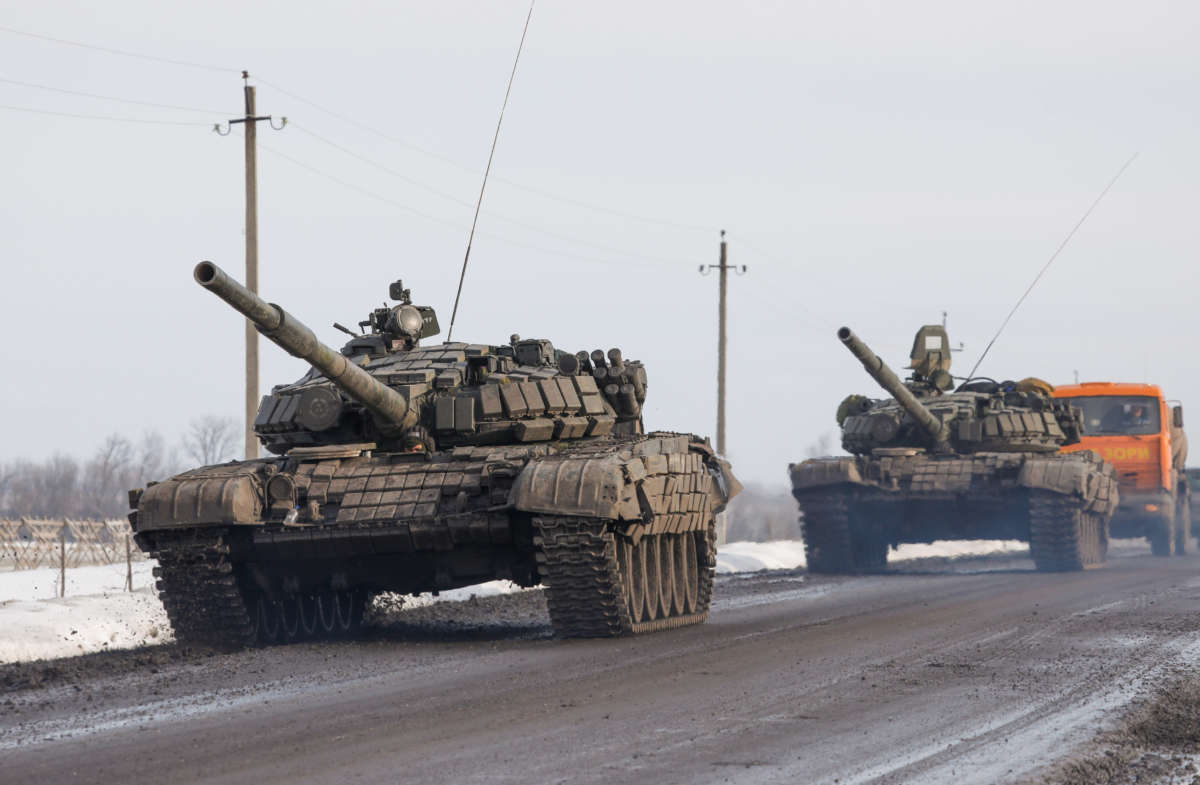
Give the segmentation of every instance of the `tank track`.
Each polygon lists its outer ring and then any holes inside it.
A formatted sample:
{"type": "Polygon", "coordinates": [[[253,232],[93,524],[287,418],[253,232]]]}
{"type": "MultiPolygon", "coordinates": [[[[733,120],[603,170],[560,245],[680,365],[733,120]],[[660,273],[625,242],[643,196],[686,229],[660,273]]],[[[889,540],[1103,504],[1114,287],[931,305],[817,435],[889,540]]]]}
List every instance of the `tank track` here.
{"type": "Polygon", "coordinates": [[[643,536],[635,547],[625,536],[613,534],[606,520],[562,516],[533,518],[539,575],[546,586],[547,602],[553,627],[560,637],[607,637],[654,632],[703,622],[707,618],[711,601],[715,568],[715,524],[712,520],[704,531],[643,536]],[[658,566],[635,575],[632,565],[643,566],[652,561],[658,566]],[[665,571],[671,572],[670,581],[662,581],[665,571]],[[684,558],[682,566],[676,557],[684,558]]]}
{"type": "Polygon", "coordinates": [[[1029,501],[1030,529],[1030,553],[1039,571],[1075,571],[1098,566],[1104,563],[1107,555],[1108,541],[1107,520],[1102,516],[1083,510],[1078,501],[1066,496],[1050,492],[1033,491],[1029,501]]]}
{"type": "Polygon", "coordinates": [[[178,642],[182,644],[229,648],[248,646],[256,642],[257,630],[239,587],[229,556],[230,550],[225,532],[221,530],[158,533],[154,548],[150,555],[159,562],[153,573],[157,579],[157,588],[178,642]]]}
{"type": "Polygon", "coordinates": [[[801,521],[805,547],[807,570],[817,573],[841,574],[884,570],[887,560],[887,542],[860,537],[856,538],[851,526],[851,507],[853,500],[848,492],[807,493],[800,503],[803,514],[801,521]]]}
{"type": "Polygon", "coordinates": [[[247,590],[240,582],[231,558],[227,532],[217,529],[160,533],[150,555],[159,561],[154,571],[157,590],[167,612],[177,641],[183,645],[233,649],[260,644],[285,643],[353,635],[361,629],[367,597],[362,591],[327,592],[317,596],[291,594],[272,600],[256,589],[247,590]]]}

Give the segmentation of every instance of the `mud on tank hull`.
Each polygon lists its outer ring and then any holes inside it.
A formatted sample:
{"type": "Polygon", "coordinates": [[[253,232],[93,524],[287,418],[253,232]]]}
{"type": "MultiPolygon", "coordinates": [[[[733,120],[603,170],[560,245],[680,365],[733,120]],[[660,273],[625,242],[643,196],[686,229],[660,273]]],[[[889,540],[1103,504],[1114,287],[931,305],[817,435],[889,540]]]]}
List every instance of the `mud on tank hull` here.
{"type": "Polygon", "coordinates": [[[525,587],[545,583],[551,622],[561,636],[608,636],[646,632],[702,622],[708,614],[715,563],[715,516],[740,487],[704,441],[688,435],[649,435],[498,447],[463,447],[439,453],[373,453],[366,444],[293,449],[285,458],[230,463],[193,470],[144,490],[132,515],[139,545],[159,559],[158,586],[178,639],[186,643],[233,646],[348,634],[360,625],[366,601],[374,592],[434,592],[505,577],[525,587]]]}
{"type": "Polygon", "coordinates": [[[809,569],[815,572],[842,573],[884,569],[889,547],[902,543],[929,542],[940,539],[1013,539],[1028,542],[1037,568],[1042,571],[1078,570],[1102,564],[1106,558],[1110,520],[1119,500],[1114,468],[1093,453],[1039,454],[1005,452],[936,456],[913,450],[896,450],[897,455],[815,458],[789,467],[794,495],[800,506],[809,569]]]}

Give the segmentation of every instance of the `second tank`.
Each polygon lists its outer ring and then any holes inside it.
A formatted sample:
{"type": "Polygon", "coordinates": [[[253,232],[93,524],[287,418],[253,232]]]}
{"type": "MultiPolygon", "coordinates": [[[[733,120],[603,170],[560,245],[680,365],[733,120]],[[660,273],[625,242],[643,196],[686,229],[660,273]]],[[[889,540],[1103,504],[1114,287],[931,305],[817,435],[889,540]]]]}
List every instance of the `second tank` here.
{"type": "Polygon", "coordinates": [[[969,379],[952,392],[949,340],[944,327],[932,324],[918,330],[911,355],[912,376],[903,382],[846,326],[838,330],[838,338],[891,397],[883,400],[851,395],[841,403],[837,417],[848,456],[811,459],[789,467],[793,493],[801,508],[808,566],[811,571],[837,573],[883,569],[890,548],[900,544],[973,539],[1018,540],[1028,542],[1034,563],[1042,571],[1080,570],[1106,561],[1109,521],[1119,499],[1114,468],[1092,452],[1059,453],[1062,446],[1078,442],[1081,426],[1078,410],[1050,396],[1050,385],[1035,379],[1004,383],[985,378],[969,379]]]}

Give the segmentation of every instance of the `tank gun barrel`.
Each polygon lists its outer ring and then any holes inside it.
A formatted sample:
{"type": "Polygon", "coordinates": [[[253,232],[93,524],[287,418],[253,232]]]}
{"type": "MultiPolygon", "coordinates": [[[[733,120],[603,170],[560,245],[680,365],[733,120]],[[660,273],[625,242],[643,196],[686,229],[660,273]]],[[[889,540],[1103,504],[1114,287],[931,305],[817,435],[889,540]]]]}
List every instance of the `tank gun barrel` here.
{"type": "Polygon", "coordinates": [[[332,383],[375,415],[382,425],[401,427],[409,410],[408,401],[399,393],[377,380],[338,351],[320,342],[310,329],[279,306],[265,301],[233,279],[214,263],[205,260],[194,267],[194,277],[197,283],[215,294],[251,321],[259,332],[293,356],[306,361],[323,373],[332,383]]]}
{"type": "Polygon", "coordinates": [[[923,430],[938,443],[945,442],[949,436],[949,429],[919,401],[888,366],[847,327],[841,327],[837,334],[839,339],[862,364],[866,370],[914,419],[923,430]]]}

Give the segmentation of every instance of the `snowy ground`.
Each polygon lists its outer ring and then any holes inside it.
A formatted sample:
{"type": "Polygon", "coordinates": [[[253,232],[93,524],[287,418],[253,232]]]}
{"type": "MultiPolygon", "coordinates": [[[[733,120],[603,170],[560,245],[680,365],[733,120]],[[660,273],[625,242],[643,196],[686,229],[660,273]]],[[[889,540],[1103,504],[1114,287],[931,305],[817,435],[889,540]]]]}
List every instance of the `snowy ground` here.
{"type": "MultiPolygon", "coordinates": [[[[133,564],[133,592],[124,591],[126,568],[125,564],[68,569],[66,597],[58,598],[59,570],[51,569],[0,572],[0,663],[62,657],[118,648],[125,648],[168,642],[173,639],[165,612],[153,591],[152,562],[146,561],[133,564]]],[[[773,569],[792,569],[805,565],[802,541],[774,541],[761,543],[740,542],[723,545],[718,556],[717,572],[723,574],[773,569]]],[[[905,545],[890,554],[891,561],[931,557],[949,557],[1024,550],[1028,546],[1016,541],[975,541],[971,542],[941,542],[930,545],[905,545]]],[[[521,589],[508,581],[496,581],[476,586],[403,600],[405,607],[507,593],[521,589]]]]}

